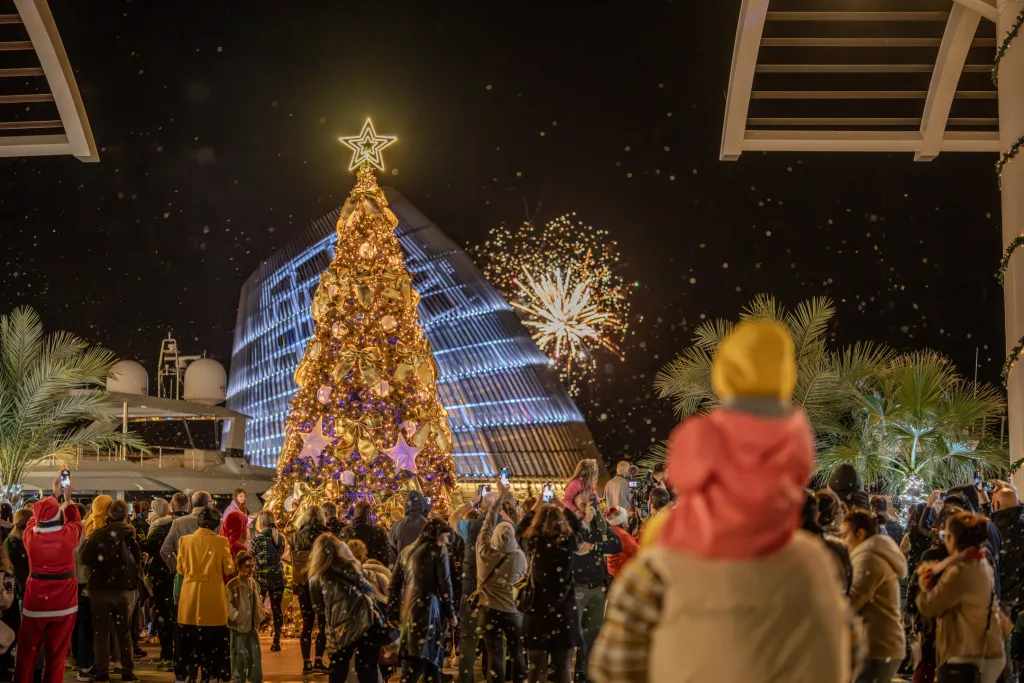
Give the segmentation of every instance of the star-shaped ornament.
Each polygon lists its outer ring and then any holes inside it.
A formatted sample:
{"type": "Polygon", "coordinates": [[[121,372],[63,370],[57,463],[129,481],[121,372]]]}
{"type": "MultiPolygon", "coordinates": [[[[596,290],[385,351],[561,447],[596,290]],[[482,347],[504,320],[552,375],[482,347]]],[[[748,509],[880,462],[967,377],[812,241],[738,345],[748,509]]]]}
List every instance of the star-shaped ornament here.
{"type": "Polygon", "coordinates": [[[317,465],[319,465],[322,454],[327,445],[333,441],[333,438],[323,433],[323,418],[321,417],[315,425],[310,433],[306,433],[300,432],[299,435],[303,442],[303,446],[298,457],[308,457],[317,465]]]}
{"type": "Polygon", "coordinates": [[[363,163],[368,163],[382,171],[385,170],[381,151],[395,142],[397,138],[393,136],[378,136],[375,132],[372,122],[368,117],[359,136],[339,138],[342,143],[354,151],[349,170],[358,169],[363,163]]]}
{"type": "Polygon", "coordinates": [[[408,444],[403,434],[399,434],[398,440],[393,448],[386,451],[389,457],[395,462],[396,466],[399,470],[405,470],[414,474],[418,473],[418,467],[415,460],[416,455],[423,449],[421,448],[413,447],[408,444]]]}

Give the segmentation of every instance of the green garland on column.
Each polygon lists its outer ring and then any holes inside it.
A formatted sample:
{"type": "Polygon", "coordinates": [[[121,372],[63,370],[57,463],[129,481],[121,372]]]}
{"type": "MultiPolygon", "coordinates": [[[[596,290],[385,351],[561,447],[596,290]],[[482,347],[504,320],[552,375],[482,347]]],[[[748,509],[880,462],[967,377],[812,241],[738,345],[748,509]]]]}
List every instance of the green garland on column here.
{"type": "Polygon", "coordinates": [[[998,84],[998,74],[1000,63],[1010,45],[1019,35],[1024,25],[1024,10],[1018,16],[1012,28],[1007,34],[998,48],[992,72],[992,80],[994,84],[998,84]]]}
{"type": "Polygon", "coordinates": [[[1008,377],[1015,363],[1024,349],[1024,337],[1022,337],[1017,344],[1011,351],[1004,363],[1001,374],[1001,379],[1005,387],[1008,382],[1008,377]]]}
{"type": "Polygon", "coordinates": [[[1024,234],[1014,239],[1007,247],[1002,258],[997,276],[1000,285],[1004,284],[1005,273],[1008,267],[1012,255],[1019,247],[1024,246],[1024,234]]]}
{"type": "Polygon", "coordinates": [[[1020,136],[1010,148],[1004,153],[996,164],[997,180],[1001,189],[1002,173],[1007,164],[1016,157],[1024,146],[1024,135],[1020,136]]]}

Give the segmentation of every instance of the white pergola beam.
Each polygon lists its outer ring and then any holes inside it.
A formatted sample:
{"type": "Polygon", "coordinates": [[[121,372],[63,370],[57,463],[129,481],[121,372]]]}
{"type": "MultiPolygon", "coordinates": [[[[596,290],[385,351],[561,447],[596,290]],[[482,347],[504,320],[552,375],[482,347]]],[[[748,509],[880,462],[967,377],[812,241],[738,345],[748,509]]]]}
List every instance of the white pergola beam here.
{"type": "MultiPolygon", "coordinates": [[[[49,8],[45,0],[13,0],[17,9],[43,70],[66,132],[66,142],[70,147],[70,153],[82,161],[98,162],[98,154],[81,97],[66,53],[49,8]]],[[[59,152],[40,152],[44,154],[69,152],[59,152]]]]}
{"type": "MultiPolygon", "coordinates": [[[[743,144],[743,151],[783,152],[920,152],[924,143],[921,133],[916,131],[786,130],[747,130],[743,144]]],[[[940,152],[999,152],[999,141],[997,132],[979,131],[946,132],[940,143],[940,152]]]]}
{"type": "Polygon", "coordinates": [[[951,108],[968,54],[982,17],[980,13],[956,2],[951,9],[933,71],[922,118],[921,131],[923,145],[915,155],[915,161],[932,161],[939,153],[944,137],[951,108]]]}
{"type": "Polygon", "coordinates": [[[998,11],[996,6],[994,0],[954,0],[955,6],[959,6],[974,11],[984,18],[994,22],[998,21],[998,11]]]}
{"type": "Polygon", "coordinates": [[[733,55],[731,72],[724,119],[723,135],[720,156],[721,160],[736,160],[743,151],[748,112],[758,54],[770,0],[742,0],[733,55]]]}

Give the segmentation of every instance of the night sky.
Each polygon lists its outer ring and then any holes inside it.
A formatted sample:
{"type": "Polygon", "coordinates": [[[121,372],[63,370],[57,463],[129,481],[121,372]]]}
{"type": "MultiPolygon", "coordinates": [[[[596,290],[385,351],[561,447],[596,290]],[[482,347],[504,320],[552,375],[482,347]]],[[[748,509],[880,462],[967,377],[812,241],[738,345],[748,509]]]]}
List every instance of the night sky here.
{"type": "Polygon", "coordinates": [[[827,295],[837,302],[836,343],[870,339],[910,350],[927,346],[946,353],[970,376],[980,348],[980,378],[996,382],[1003,361],[1002,294],[994,275],[1001,255],[995,154],[943,154],[931,163],[914,163],[912,155],[744,154],[738,162],[718,161],[722,119],[739,2],[650,1],[573,3],[563,2],[468,3],[174,2],[50,0],[101,155],[98,165],[63,157],[0,160],[4,278],[0,310],[27,303],[39,309],[48,328],[71,330],[155,371],[160,339],[172,330],[187,353],[205,351],[229,365],[239,288],[260,262],[309,222],[340,204],[354,183],[339,136],[356,134],[368,114],[379,132],[400,138],[385,154],[385,178],[460,244],[477,243],[497,224],[519,222],[542,201],[541,220],[570,211],[619,239],[626,278],[642,283],[633,298],[634,334],[626,343],[627,358],[580,399],[600,447],[609,459],[642,453],[674,423],[670,407],[651,395],[652,374],[690,339],[689,329],[703,317],[733,317],[757,292],[770,292],[789,307],[810,296],[827,295]]]}

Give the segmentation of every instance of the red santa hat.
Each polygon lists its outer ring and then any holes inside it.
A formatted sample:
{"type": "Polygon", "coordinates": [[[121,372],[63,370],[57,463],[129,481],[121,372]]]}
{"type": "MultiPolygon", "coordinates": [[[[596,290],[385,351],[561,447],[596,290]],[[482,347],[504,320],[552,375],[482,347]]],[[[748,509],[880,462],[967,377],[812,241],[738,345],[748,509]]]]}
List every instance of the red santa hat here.
{"type": "Polygon", "coordinates": [[[59,529],[61,526],[61,510],[58,501],[52,497],[47,497],[42,499],[33,506],[32,510],[33,516],[36,521],[36,531],[40,533],[45,533],[51,529],[59,529]]]}
{"type": "Polygon", "coordinates": [[[618,507],[611,507],[605,514],[605,518],[608,523],[617,526],[625,528],[628,524],[628,517],[627,512],[625,509],[618,507]]]}

